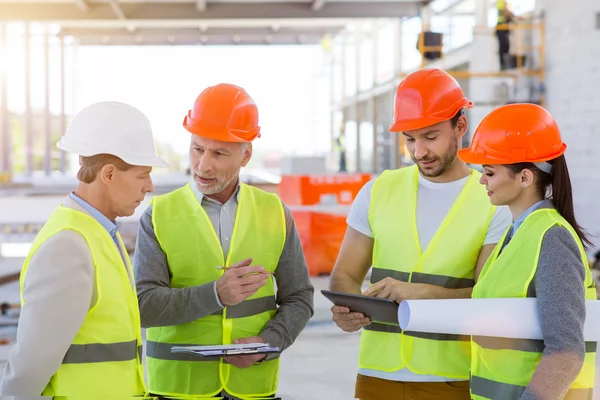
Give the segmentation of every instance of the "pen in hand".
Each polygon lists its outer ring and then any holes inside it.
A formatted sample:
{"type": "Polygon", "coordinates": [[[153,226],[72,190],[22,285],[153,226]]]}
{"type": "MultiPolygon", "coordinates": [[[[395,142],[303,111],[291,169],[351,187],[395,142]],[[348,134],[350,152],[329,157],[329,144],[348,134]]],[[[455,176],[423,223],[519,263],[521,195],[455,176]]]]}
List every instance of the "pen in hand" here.
{"type": "MultiPolygon", "coordinates": [[[[256,272],[243,275],[241,276],[249,276],[253,275],[262,274],[273,275],[273,272],[269,271],[264,271],[260,272],[256,272]]],[[[218,266],[217,265],[217,269],[220,269],[226,272],[230,270],[234,269],[237,267],[218,266]]]]}

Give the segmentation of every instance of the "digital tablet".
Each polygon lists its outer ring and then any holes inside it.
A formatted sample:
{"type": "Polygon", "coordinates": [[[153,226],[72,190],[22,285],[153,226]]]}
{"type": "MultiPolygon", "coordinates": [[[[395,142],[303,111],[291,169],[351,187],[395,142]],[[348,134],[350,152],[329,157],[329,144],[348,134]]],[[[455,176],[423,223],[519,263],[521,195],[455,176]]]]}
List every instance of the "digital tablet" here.
{"type": "Polygon", "coordinates": [[[361,313],[367,317],[373,322],[399,326],[398,315],[398,310],[399,304],[393,300],[361,295],[330,291],[331,290],[321,290],[321,293],[335,305],[349,308],[353,312],[361,313]]]}

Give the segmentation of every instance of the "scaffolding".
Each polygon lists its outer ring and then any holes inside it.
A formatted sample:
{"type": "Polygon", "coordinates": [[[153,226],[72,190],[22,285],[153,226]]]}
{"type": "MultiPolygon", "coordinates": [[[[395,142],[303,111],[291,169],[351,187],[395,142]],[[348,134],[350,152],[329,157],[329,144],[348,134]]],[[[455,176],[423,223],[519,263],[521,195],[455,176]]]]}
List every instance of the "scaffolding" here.
{"type": "MultiPolygon", "coordinates": [[[[506,70],[479,72],[464,70],[446,69],[448,73],[457,79],[482,78],[511,78],[514,83],[514,87],[518,88],[524,83],[538,92],[537,95],[531,92],[527,101],[535,103],[541,106],[545,106],[545,27],[543,14],[536,19],[520,20],[515,23],[496,25],[493,30],[486,30],[485,34],[493,34],[497,31],[508,30],[510,34],[511,48],[514,48],[514,53],[510,54],[511,67],[506,70]]],[[[427,35],[433,33],[428,31],[427,25],[423,24],[421,33],[419,34],[417,46],[421,57],[420,68],[425,68],[432,62],[439,61],[443,62],[445,54],[443,50],[444,46],[441,33],[439,35],[439,44],[429,45],[426,41],[427,35]]],[[[407,76],[406,72],[400,76],[407,76]]],[[[498,57],[502,56],[498,52],[498,57]]]]}

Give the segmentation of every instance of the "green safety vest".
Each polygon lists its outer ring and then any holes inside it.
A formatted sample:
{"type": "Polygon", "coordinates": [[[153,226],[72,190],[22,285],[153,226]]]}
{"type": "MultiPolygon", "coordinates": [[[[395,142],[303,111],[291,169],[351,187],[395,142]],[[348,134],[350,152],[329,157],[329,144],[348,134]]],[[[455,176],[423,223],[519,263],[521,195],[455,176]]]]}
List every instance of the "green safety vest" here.
{"type": "MultiPolygon", "coordinates": [[[[80,329],[67,352],[60,366],[43,391],[42,396],[68,396],[91,399],[100,396],[111,398],[142,396],[146,394],[141,357],[142,343],[137,295],[128,274],[133,275],[131,264],[125,250],[123,254],[127,261],[126,267],[120,252],[111,236],[101,224],[88,214],[68,207],[59,206],[52,214],[35,239],[23,266],[20,280],[21,304],[26,308],[28,299],[24,296],[23,291],[30,260],[42,244],[56,234],[64,230],[74,230],[84,237],[90,249],[94,266],[97,301],[89,311],[80,329]]],[[[126,249],[119,234],[118,239],[122,249],[126,249]]]]}
{"type": "MultiPolygon", "coordinates": [[[[535,276],[544,235],[553,226],[562,226],[568,229],[580,249],[583,265],[588,266],[586,253],[580,239],[569,223],[554,209],[539,209],[528,215],[498,258],[501,246],[497,245],[484,267],[473,292],[473,298],[523,298],[530,297],[529,288],[535,276]]],[[[473,399],[516,399],[520,397],[529,383],[541,358],[545,346],[543,340],[538,340],[472,336],[472,364],[471,393],[473,399]]],[[[587,342],[585,361],[582,369],[567,395],[565,399],[591,399],[594,382],[594,369],[596,342],[587,342]]],[[[595,283],[589,268],[586,268],[585,295],[586,300],[596,300],[595,283]]],[[[504,243],[504,237],[500,243],[504,243]]]]}
{"type": "MultiPolygon", "coordinates": [[[[249,257],[253,259],[252,265],[260,265],[272,273],[276,270],[286,237],[285,215],[281,201],[277,196],[241,183],[238,209],[236,215],[230,249],[226,261],[218,238],[210,220],[189,185],[153,199],[152,221],[158,241],[166,256],[171,274],[171,288],[194,287],[218,280],[224,272],[216,266],[229,266],[249,257]]],[[[235,339],[257,336],[274,316],[277,310],[273,277],[252,296],[241,303],[197,320],[174,326],[155,327],[147,329],[147,350],[148,384],[150,393],[173,397],[214,396],[224,389],[231,395],[243,398],[269,396],[276,392],[278,381],[279,359],[270,360],[243,369],[224,363],[222,359],[207,359],[185,354],[171,353],[171,345],[200,345],[231,344],[235,339]]]]}
{"type": "MultiPolygon", "coordinates": [[[[478,182],[481,173],[473,170],[466,184],[426,249],[420,248],[416,222],[416,212],[418,188],[418,171],[416,165],[392,171],[386,171],[375,181],[372,191],[369,218],[374,239],[371,284],[388,277],[407,282],[424,283],[455,289],[473,287],[477,260],[495,207],[491,205],[485,190],[478,182]]],[[[470,353],[470,337],[446,334],[403,332],[396,326],[373,323],[362,331],[359,359],[359,368],[392,372],[406,367],[411,371],[418,374],[436,375],[465,380],[469,379],[470,353]]]]}

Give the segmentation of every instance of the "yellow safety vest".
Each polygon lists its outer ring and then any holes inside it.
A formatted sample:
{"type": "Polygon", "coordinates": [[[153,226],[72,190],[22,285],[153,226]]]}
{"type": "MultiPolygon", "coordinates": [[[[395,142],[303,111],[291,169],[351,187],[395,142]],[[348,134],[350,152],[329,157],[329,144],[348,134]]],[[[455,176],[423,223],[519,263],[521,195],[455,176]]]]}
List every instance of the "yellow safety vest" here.
{"type": "MultiPolygon", "coordinates": [[[[398,170],[384,172],[375,182],[372,191],[369,219],[374,238],[371,283],[375,283],[387,277],[406,282],[425,283],[448,288],[473,288],[476,264],[490,221],[495,209],[490,203],[485,190],[478,182],[481,174],[474,170],[426,249],[420,248],[416,222],[416,214],[418,183],[418,171],[416,165],[398,170]]],[[[373,323],[362,331],[359,359],[359,368],[391,372],[406,368],[417,374],[436,375],[465,380],[469,379],[470,353],[470,336],[409,332],[402,332],[398,326],[373,323]]]]}
{"type": "Polygon", "coordinates": [[[506,0],[497,0],[497,14],[498,12],[497,19],[497,23],[498,25],[502,25],[507,23],[507,19],[506,19],[504,14],[506,6],[506,0]]]}
{"type": "MultiPolygon", "coordinates": [[[[127,266],[125,266],[121,255],[111,236],[102,225],[86,213],[60,205],[52,214],[35,239],[23,266],[20,280],[21,304],[26,306],[27,298],[23,296],[23,287],[31,258],[45,241],[63,230],[73,230],[82,235],[88,243],[94,264],[97,301],[89,311],[78,333],[63,360],[61,365],[44,390],[42,396],[68,396],[93,399],[99,396],[110,398],[144,396],[146,392],[141,361],[142,343],[137,295],[127,271],[133,276],[131,264],[126,254],[127,266]]],[[[119,243],[125,248],[119,235],[119,243]]]]}
{"type": "MultiPolygon", "coordinates": [[[[236,215],[230,249],[226,261],[218,238],[210,220],[189,185],[153,199],[153,225],[158,240],[166,256],[171,274],[171,288],[184,288],[197,286],[218,280],[224,272],[216,266],[229,266],[249,257],[253,259],[252,265],[261,265],[268,271],[275,272],[285,242],[286,228],[284,212],[281,200],[275,195],[241,183],[238,209],[236,215]]],[[[275,359],[243,369],[224,363],[222,359],[206,359],[191,355],[171,353],[171,345],[202,345],[231,344],[234,339],[257,336],[274,316],[277,308],[272,277],[258,292],[241,303],[195,321],[174,326],[147,328],[147,350],[148,384],[151,393],[166,396],[188,397],[197,396],[212,397],[224,389],[231,395],[243,398],[269,396],[276,392],[278,382],[279,360],[275,359]]]]}
{"type": "MultiPolygon", "coordinates": [[[[530,297],[529,288],[535,276],[544,235],[552,226],[562,226],[568,229],[580,249],[582,261],[586,267],[585,296],[586,300],[596,300],[595,282],[588,267],[587,257],[581,241],[569,223],[555,209],[538,209],[527,217],[498,257],[501,245],[497,245],[484,267],[473,292],[472,298],[523,298],[530,297]]],[[[544,351],[544,340],[537,340],[473,336],[472,347],[472,364],[471,393],[473,399],[516,399],[520,397],[531,380],[544,351]]],[[[565,398],[591,399],[591,389],[594,385],[594,367],[596,348],[596,342],[586,342],[586,354],[583,368],[565,398]]]]}

